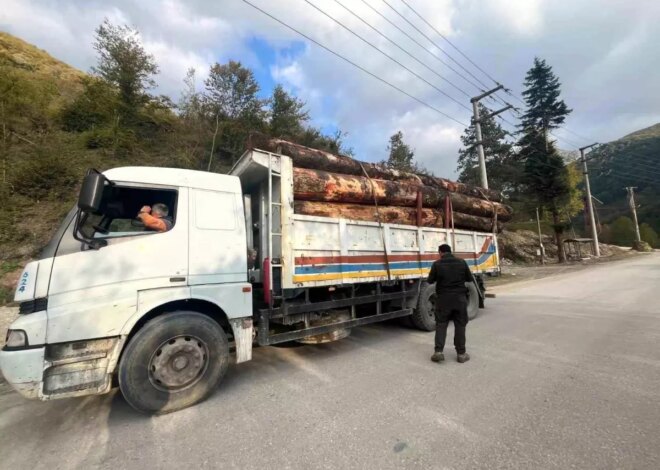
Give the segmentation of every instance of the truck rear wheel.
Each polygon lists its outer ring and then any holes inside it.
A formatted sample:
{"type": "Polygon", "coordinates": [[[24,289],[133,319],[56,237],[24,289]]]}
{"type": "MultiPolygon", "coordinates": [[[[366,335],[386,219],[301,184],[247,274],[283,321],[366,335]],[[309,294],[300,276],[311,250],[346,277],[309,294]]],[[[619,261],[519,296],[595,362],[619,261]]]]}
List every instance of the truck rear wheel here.
{"type": "Polygon", "coordinates": [[[434,331],[436,327],[435,314],[435,284],[424,283],[421,288],[417,306],[414,310],[413,314],[410,316],[410,320],[415,328],[424,331],[434,331]]]}
{"type": "Polygon", "coordinates": [[[221,326],[211,318],[196,312],[178,311],[154,318],[145,324],[130,341],[122,356],[119,368],[119,384],[123,395],[128,403],[138,411],[149,414],[162,414],[178,410],[202,401],[212,393],[225,375],[229,361],[229,350],[227,338],[221,326]]]}
{"type": "Polygon", "coordinates": [[[468,319],[473,320],[478,315],[479,311],[479,294],[477,288],[473,282],[465,283],[468,290],[468,319]]]}
{"type": "MultiPolygon", "coordinates": [[[[435,284],[424,284],[422,287],[417,307],[412,315],[409,317],[414,327],[423,331],[434,331],[436,326],[435,317],[435,284]]],[[[473,320],[478,315],[479,307],[479,295],[476,286],[471,281],[465,285],[468,290],[468,319],[473,320]]]]}

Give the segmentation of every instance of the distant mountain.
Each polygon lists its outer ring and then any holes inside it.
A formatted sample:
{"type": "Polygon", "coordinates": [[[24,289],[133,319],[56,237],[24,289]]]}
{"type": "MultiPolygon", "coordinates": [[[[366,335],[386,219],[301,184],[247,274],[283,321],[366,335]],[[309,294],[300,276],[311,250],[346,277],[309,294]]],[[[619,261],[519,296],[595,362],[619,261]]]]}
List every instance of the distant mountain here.
{"type": "Polygon", "coordinates": [[[592,194],[605,204],[599,207],[602,221],[609,222],[621,215],[630,216],[630,208],[627,204],[625,186],[635,186],[636,200],[638,207],[638,216],[640,224],[645,222],[651,225],[656,231],[660,231],[660,123],[627,135],[617,140],[601,146],[588,154],[592,194]]]}

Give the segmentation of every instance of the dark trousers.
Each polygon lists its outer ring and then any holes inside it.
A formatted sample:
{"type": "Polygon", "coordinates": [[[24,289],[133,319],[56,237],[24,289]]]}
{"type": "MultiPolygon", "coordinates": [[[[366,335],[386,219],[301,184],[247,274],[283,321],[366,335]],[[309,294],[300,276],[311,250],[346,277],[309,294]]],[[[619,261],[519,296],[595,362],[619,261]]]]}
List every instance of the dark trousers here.
{"type": "Polygon", "coordinates": [[[436,321],[435,348],[435,352],[442,352],[445,345],[447,329],[450,320],[454,322],[455,331],[454,338],[454,345],[458,354],[464,354],[466,351],[466,327],[468,322],[467,305],[467,300],[463,294],[456,296],[437,298],[436,303],[435,315],[436,321]]]}

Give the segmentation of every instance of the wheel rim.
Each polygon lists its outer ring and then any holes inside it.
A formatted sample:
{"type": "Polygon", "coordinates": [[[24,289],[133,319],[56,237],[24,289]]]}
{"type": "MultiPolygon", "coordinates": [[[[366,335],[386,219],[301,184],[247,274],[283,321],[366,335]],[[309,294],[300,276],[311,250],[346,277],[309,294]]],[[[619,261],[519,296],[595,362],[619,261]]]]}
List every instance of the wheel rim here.
{"type": "Polygon", "coordinates": [[[205,343],[197,337],[188,335],[179,335],[165,341],[154,351],[149,364],[149,379],[154,387],[163,391],[176,391],[191,387],[199,381],[206,370],[208,365],[208,349],[205,343]]]}

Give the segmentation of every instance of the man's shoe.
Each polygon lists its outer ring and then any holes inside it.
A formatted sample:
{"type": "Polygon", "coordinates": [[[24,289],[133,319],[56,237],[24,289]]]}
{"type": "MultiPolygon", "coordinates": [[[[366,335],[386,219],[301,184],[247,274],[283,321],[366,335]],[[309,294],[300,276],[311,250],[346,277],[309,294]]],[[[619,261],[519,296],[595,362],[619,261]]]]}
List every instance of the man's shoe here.
{"type": "Polygon", "coordinates": [[[436,352],[432,355],[431,360],[434,362],[441,362],[445,360],[443,352],[436,352]]]}
{"type": "Polygon", "coordinates": [[[457,357],[457,361],[460,363],[464,363],[470,360],[470,357],[468,353],[464,353],[462,354],[458,354],[457,357]]]}

